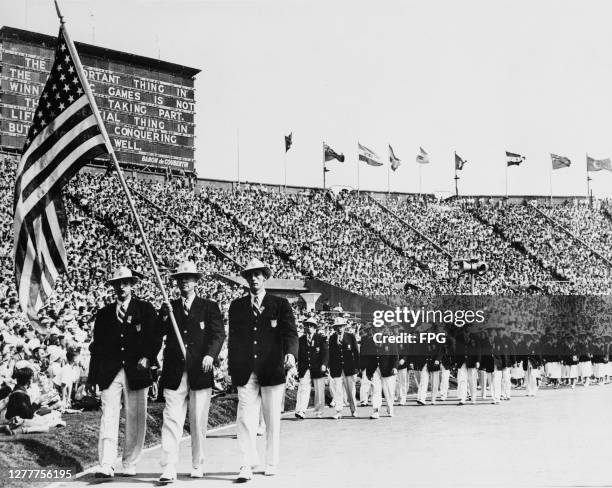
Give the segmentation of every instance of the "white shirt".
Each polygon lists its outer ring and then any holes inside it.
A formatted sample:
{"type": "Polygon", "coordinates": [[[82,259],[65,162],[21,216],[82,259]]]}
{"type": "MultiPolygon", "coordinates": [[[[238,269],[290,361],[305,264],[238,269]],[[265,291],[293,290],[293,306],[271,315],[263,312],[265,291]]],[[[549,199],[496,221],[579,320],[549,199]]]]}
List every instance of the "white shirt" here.
{"type": "Polygon", "coordinates": [[[195,298],[196,294],[194,293],[192,293],[189,297],[185,298],[186,297],[181,296],[182,304],[183,302],[183,307],[190,310],[193,302],[195,298]]]}
{"type": "Polygon", "coordinates": [[[266,293],[264,288],[262,291],[256,294],[251,293],[251,303],[254,307],[256,303],[255,300],[257,296],[258,302],[257,308],[261,311],[261,307],[266,293]]]}
{"type": "Polygon", "coordinates": [[[121,301],[117,300],[116,305],[116,312],[117,318],[119,315],[119,310],[123,305],[124,313],[127,313],[127,310],[129,306],[131,299],[131,295],[123,302],[119,302],[121,301]]]}

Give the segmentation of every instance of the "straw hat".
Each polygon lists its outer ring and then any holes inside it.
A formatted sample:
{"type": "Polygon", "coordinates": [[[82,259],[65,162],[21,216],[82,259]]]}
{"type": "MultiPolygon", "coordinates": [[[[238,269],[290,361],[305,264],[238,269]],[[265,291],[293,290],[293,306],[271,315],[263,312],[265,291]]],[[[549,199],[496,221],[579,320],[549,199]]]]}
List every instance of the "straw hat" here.
{"type": "Polygon", "coordinates": [[[135,275],[134,275],[130,269],[124,266],[119,266],[114,272],[111,278],[107,279],[107,284],[112,284],[118,281],[125,280],[129,281],[133,284],[137,283],[140,279],[135,275]]]}
{"type": "Polygon", "coordinates": [[[318,326],[318,324],[317,320],[313,317],[310,317],[303,321],[303,324],[305,327],[309,325],[316,327],[318,326]]]}
{"type": "Polygon", "coordinates": [[[172,278],[176,279],[182,276],[196,276],[198,280],[204,275],[199,271],[198,271],[194,262],[190,260],[188,260],[181,263],[177,268],[175,272],[170,275],[172,278]]]}
{"type": "Polygon", "coordinates": [[[347,320],[343,317],[336,317],[332,325],[334,327],[347,325],[347,320]]]}
{"type": "Polygon", "coordinates": [[[272,276],[272,272],[270,268],[260,260],[256,258],[254,258],[249,261],[244,269],[240,273],[241,276],[246,279],[249,273],[258,270],[262,271],[266,279],[268,279],[272,276]]]}

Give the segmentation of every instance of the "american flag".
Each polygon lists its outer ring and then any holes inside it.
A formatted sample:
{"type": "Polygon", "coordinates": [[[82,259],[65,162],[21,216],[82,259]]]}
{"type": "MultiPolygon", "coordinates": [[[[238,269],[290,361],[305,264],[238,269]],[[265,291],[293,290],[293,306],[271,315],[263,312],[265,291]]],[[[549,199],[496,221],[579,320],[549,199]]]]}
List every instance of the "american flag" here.
{"type": "Polygon", "coordinates": [[[24,145],[22,157],[17,168],[14,198],[14,249],[15,275],[21,308],[36,326],[38,322],[38,312],[52,292],[58,276],[66,271],[67,261],[64,239],[66,226],[62,189],[84,164],[93,158],[106,152],[105,142],[64,35],[60,28],[57,44],[54,63],[43,91],[24,145]]]}

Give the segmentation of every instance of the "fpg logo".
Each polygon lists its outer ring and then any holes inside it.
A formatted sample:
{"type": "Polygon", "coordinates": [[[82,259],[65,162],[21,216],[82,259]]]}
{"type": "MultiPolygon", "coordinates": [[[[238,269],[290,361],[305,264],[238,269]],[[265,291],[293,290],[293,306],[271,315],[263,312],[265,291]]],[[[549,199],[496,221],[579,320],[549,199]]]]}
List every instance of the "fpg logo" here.
{"type": "Polygon", "coordinates": [[[446,333],[444,332],[435,333],[431,332],[421,332],[419,335],[419,343],[432,343],[434,342],[442,344],[446,343],[446,333]]]}

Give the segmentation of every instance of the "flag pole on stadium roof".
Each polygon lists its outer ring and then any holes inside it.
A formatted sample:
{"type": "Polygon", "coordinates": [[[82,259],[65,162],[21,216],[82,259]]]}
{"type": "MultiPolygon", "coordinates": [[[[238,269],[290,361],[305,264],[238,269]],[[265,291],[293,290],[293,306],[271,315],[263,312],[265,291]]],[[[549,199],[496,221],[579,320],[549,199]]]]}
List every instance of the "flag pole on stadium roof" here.
{"type": "MultiPolygon", "coordinates": [[[[357,182],[358,198],[360,194],[360,163],[359,156],[358,154],[357,161],[357,182]]],[[[359,155],[359,150],[358,153],[359,155]]]]}
{"type": "Polygon", "coordinates": [[[455,170],[455,174],[454,178],[455,182],[456,198],[458,199],[459,194],[458,189],[458,181],[460,178],[458,177],[457,170],[457,154],[455,150],[454,155],[455,155],[454,162],[453,162],[455,170]]]}
{"type": "Polygon", "coordinates": [[[326,174],[325,155],[325,143],[323,140],[322,146],[323,156],[322,160],[323,172],[323,188],[325,191],[326,187],[326,174]]]}
{"type": "MultiPolygon", "coordinates": [[[[151,263],[155,277],[156,282],[162,294],[164,302],[170,302],[165,289],[151,249],[132,199],[129,189],[127,185],[104,124],[85,74],[79,57],[76,49],[67,31],[65,24],[66,23],[58,5],[58,0],[54,0],[57,14],[61,24],[61,29],[64,35],[68,49],[73,59],[78,76],[83,86],[86,95],[90,103],[99,128],[104,138],[106,147],[113,163],[122,188],[126,195],[130,209],[138,228],[147,255],[151,263]]],[[[186,350],[171,307],[170,306],[169,313],[170,319],[184,358],[186,356],[186,350]]]]}
{"type": "Polygon", "coordinates": [[[238,127],[236,131],[237,139],[236,137],[237,147],[237,187],[240,188],[240,160],[239,139],[239,129],[238,127]]]}

